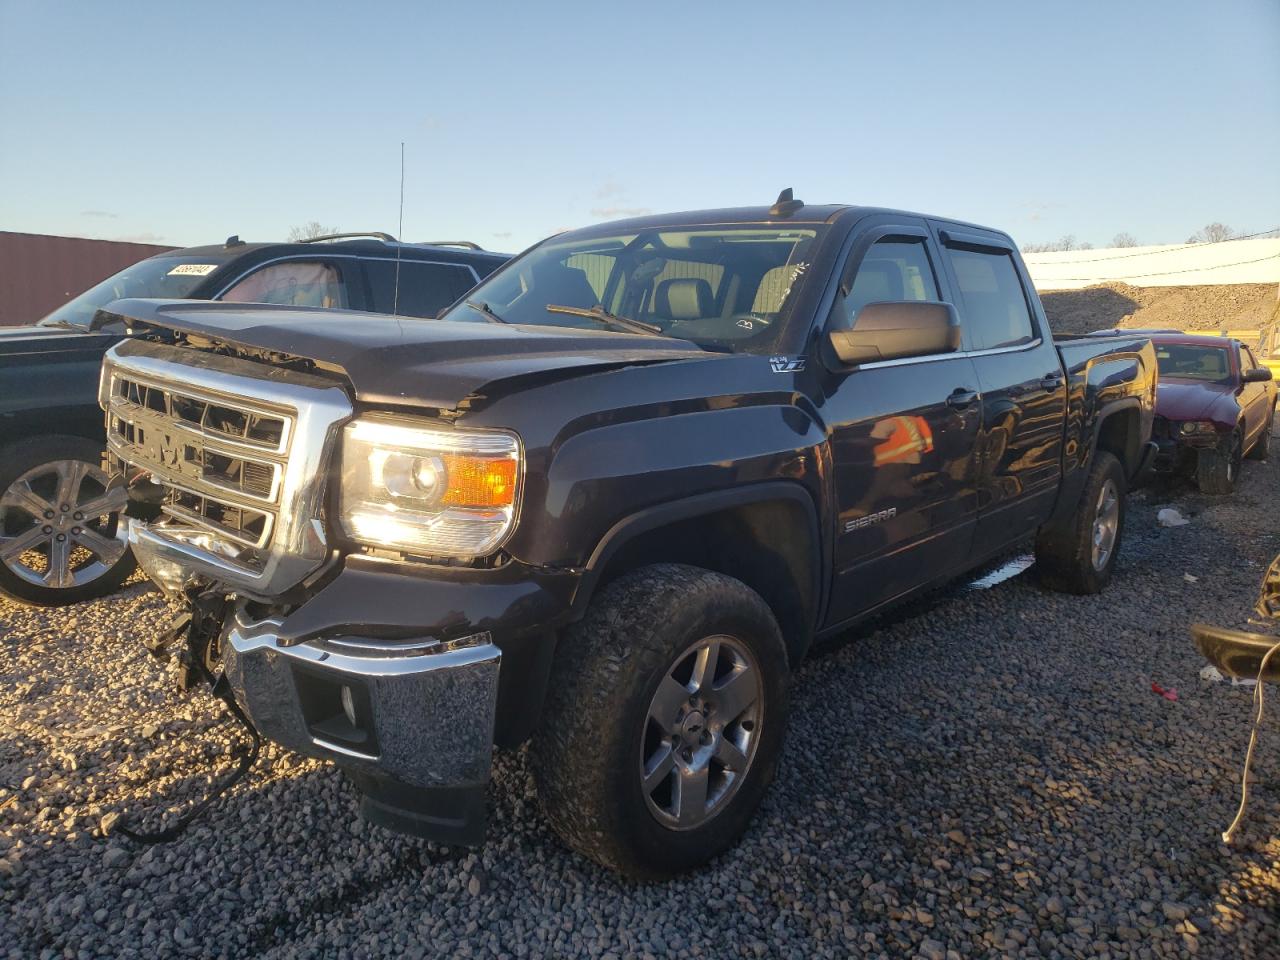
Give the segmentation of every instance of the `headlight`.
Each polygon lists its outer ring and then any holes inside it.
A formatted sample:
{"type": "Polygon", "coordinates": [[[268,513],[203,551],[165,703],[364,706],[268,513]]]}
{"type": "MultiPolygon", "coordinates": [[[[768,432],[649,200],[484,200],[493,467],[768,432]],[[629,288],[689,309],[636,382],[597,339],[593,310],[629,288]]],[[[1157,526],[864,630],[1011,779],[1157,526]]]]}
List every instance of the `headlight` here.
{"type": "Polygon", "coordinates": [[[342,449],[341,524],[347,535],[366,545],[401,549],[422,555],[444,557],[477,557],[498,549],[514,524],[521,473],[520,443],[516,435],[498,431],[453,430],[413,418],[374,414],[354,420],[345,428],[342,449]]]}
{"type": "Polygon", "coordinates": [[[1215,424],[1210,421],[1188,421],[1182,423],[1179,429],[1181,434],[1185,436],[1189,436],[1197,434],[1206,434],[1215,432],[1215,424]]]}

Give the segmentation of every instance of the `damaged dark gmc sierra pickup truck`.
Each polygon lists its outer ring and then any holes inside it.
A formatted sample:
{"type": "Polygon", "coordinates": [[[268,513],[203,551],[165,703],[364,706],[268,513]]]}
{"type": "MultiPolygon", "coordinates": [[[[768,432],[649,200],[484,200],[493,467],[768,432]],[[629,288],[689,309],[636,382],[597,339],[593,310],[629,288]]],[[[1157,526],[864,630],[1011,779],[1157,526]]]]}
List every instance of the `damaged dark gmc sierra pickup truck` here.
{"type": "Polygon", "coordinates": [[[1157,370],[1149,340],[1123,336],[1054,342],[1018,251],[1003,232],[890,209],[805,205],[785,192],[773,206],[644,217],[558,234],[502,268],[438,320],[409,320],[282,307],[132,300],[111,307],[135,335],[109,351],[100,386],[116,479],[130,488],[128,539],[150,577],[193,609],[188,651],[224,677],[252,723],[268,739],[338,764],[361,790],[364,816],[391,828],[453,844],[483,839],[492,749],[527,741],[545,817],[572,848],[630,876],[656,878],[697,866],[735,843],[772,779],[784,739],[790,674],[814,641],[1034,539],[1039,577],[1052,588],[1090,594],[1106,587],[1120,547],[1127,487],[1147,462],[1157,370]]]}

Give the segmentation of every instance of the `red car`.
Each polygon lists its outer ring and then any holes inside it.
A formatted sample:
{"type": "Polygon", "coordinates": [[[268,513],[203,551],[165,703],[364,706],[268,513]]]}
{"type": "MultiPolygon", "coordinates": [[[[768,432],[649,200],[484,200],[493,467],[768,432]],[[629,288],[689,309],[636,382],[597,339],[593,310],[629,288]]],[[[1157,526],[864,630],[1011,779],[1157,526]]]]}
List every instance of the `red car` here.
{"type": "Polygon", "coordinates": [[[1223,495],[1233,491],[1243,456],[1266,458],[1278,391],[1270,370],[1240,341],[1223,337],[1173,333],[1157,333],[1150,336],[1157,355],[1159,380],[1152,438],[1159,446],[1154,466],[1157,471],[1193,474],[1202,492],[1223,495]]]}

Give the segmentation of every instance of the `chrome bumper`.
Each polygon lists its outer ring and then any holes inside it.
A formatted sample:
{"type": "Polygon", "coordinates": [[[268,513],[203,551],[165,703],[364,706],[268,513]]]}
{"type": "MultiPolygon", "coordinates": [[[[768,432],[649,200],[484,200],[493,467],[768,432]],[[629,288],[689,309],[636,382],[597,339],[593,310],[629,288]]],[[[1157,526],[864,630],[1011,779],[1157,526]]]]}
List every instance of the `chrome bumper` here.
{"type": "Polygon", "coordinates": [[[358,638],[340,638],[326,643],[281,644],[275,621],[249,622],[239,610],[224,628],[221,646],[226,677],[238,701],[262,736],[303,754],[333,761],[352,777],[365,795],[362,812],[369,819],[398,830],[446,842],[473,843],[483,838],[485,788],[490,772],[501,653],[485,633],[447,645],[433,641],[384,643],[358,638]]]}

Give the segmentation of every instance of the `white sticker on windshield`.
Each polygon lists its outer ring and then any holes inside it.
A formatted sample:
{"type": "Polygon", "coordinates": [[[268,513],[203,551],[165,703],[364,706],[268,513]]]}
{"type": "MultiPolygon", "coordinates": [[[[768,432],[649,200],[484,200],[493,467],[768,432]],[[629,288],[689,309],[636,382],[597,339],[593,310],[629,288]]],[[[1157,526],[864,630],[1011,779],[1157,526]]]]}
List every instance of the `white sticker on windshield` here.
{"type": "Polygon", "coordinates": [[[190,263],[177,265],[169,271],[167,275],[205,276],[212,272],[217,268],[217,264],[195,264],[190,263]]]}

